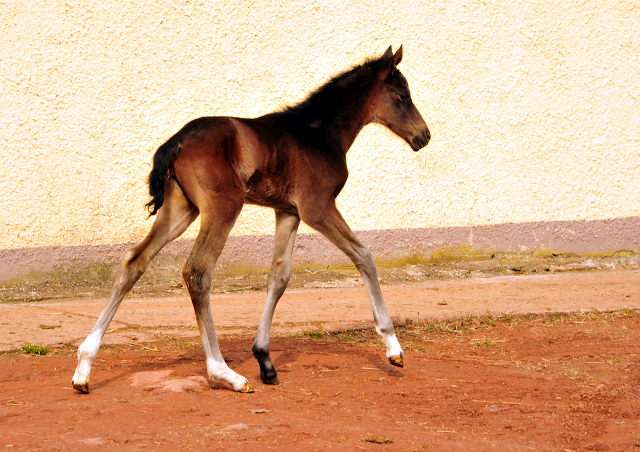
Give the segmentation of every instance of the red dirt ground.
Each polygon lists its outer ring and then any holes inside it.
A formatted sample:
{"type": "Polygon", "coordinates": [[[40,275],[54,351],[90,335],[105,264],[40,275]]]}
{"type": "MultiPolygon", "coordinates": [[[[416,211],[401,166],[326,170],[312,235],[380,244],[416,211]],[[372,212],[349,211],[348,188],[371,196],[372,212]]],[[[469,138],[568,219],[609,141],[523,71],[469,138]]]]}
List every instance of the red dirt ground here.
{"type": "Polygon", "coordinates": [[[282,384],[268,387],[259,382],[259,369],[250,351],[265,293],[226,294],[214,296],[222,351],[230,366],[251,380],[256,393],[238,394],[207,381],[203,355],[188,299],[140,298],[124,304],[107,334],[108,342],[94,362],[89,396],[70,389],[77,344],[86,336],[105,300],[80,298],[42,302],[0,304],[0,345],[14,349],[0,354],[0,451],[258,451],[271,450],[402,451],[440,450],[473,451],[640,451],[640,310],[640,289],[637,270],[601,270],[548,276],[527,276],[419,282],[383,287],[391,313],[400,320],[396,331],[405,351],[406,368],[398,369],[386,363],[383,347],[373,330],[363,287],[301,290],[288,293],[279,306],[272,336],[272,355],[282,384]],[[47,356],[31,356],[14,350],[27,341],[53,346],[47,356]],[[366,329],[339,331],[351,325],[366,325],[366,329]],[[591,311],[567,314],[549,312],[582,309],[591,311]]]}
{"type": "Polygon", "coordinates": [[[109,346],[98,355],[93,368],[91,394],[82,396],[69,388],[75,363],[73,347],[63,348],[43,357],[8,352],[0,356],[2,383],[0,387],[0,444],[3,450],[79,451],[104,450],[132,451],[219,450],[239,451],[288,450],[304,451],[335,450],[417,451],[421,450],[500,451],[640,451],[640,344],[638,311],[626,310],[610,314],[595,313],[481,317],[448,322],[408,323],[398,329],[398,336],[406,351],[404,370],[390,366],[384,358],[383,348],[373,332],[350,331],[315,337],[304,335],[274,337],[271,352],[282,383],[277,387],[260,384],[258,367],[250,352],[252,336],[222,336],[221,347],[230,366],[251,379],[255,394],[239,394],[206,382],[201,345],[177,340],[141,345],[109,346]]]}

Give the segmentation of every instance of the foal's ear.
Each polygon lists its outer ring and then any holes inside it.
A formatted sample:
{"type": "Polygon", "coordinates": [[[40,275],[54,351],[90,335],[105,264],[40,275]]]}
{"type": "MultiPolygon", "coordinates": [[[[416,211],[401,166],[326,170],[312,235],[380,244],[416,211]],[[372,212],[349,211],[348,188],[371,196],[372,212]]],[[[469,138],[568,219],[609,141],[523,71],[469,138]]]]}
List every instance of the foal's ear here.
{"type": "MultiPolygon", "coordinates": [[[[396,52],[393,58],[393,65],[396,66],[401,62],[403,55],[403,47],[402,44],[396,52]]],[[[391,47],[390,47],[388,51],[391,50],[391,47]]]]}
{"type": "Polygon", "coordinates": [[[382,64],[379,74],[381,80],[385,78],[394,71],[394,56],[392,46],[389,46],[381,58],[382,64]]]}

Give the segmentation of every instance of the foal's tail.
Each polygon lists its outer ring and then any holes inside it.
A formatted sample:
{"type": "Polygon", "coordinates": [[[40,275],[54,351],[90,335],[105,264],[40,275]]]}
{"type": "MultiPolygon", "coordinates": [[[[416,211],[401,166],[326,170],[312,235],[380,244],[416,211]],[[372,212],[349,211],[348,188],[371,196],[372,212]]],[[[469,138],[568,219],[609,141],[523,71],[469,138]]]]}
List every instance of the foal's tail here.
{"type": "Polygon", "coordinates": [[[170,170],[178,155],[181,148],[180,140],[175,135],[159,147],[154,156],[153,162],[153,166],[148,179],[149,187],[149,192],[152,197],[151,201],[145,205],[149,212],[150,216],[154,216],[163,204],[166,179],[170,176],[170,170]]]}

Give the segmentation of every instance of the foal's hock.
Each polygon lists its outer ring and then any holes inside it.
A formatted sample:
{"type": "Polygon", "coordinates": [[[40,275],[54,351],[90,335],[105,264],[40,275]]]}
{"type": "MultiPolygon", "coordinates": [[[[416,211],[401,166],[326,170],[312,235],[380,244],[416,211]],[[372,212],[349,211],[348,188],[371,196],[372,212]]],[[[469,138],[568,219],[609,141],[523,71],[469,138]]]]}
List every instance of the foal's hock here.
{"type": "Polygon", "coordinates": [[[78,364],[72,383],[76,390],[88,393],[91,366],[103,337],[123,298],[145,271],[153,257],[169,242],[180,236],[197,217],[201,215],[201,227],[192,251],[182,271],[190,294],[203,343],[208,374],[212,380],[225,382],[238,392],[253,392],[250,382],[227,366],[219,349],[210,308],[210,288],[213,269],[244,202],[274,208],[276,217],[275,248],[268,283],[267,299],[252,351],[259,363],[261,380],[267,384],[278,384],[278,376],[269,356],[270,328],[276,305],[285,290],[290,277],[291,255],[300,219],[322,234],[348,256],[362,275],[373,312],[377,331],[383,338],[389,361],[396,366],[403,366],[403,351],[397,339],[379,287],[375,264],[369,249],[358,240],[337,210],[335,202],[348,177],[346,153],[363,127],[370,123],[381,123],[403,139],[417,152],[430,141],[430,131],[412,101],[406,79],[397,68],[402,58],[402,47],[394,54],[390,46],[383,56],[368,61],[334,77],[298,104],[281,111],[252,119],[225,117],[204,117],[191,121],[156,151],[149,179],[151,200],[147,205],[151,214],[157,216],[149,234],[140,244],[127,251],[115,276],[110,297],[96,324],[78,351],[78,364]]]}

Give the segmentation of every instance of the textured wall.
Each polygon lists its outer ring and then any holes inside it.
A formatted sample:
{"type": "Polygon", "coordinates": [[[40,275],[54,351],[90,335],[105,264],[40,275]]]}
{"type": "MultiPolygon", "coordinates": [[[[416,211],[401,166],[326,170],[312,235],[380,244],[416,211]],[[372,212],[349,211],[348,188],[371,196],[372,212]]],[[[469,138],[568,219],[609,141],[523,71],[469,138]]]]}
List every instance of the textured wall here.
{"type": "MultiPolygon", "coordinates": [[[[401,68],[411,84],[414,100],[432,130],[433,140],[426,149],[415,155],[401,140],[379,126],[367,126],[349,153],[351,177],[338,202],[353,229],[434,228],[548,221],[578,221],[640,216],[640,6],[637,1],[521,1],[517,2],[447,1],[414,1],[396,2],[333,0],[296,0],[287,2],[126,0],[90,2],[78,0],[36,2],[12,0],[0,3],[0,131],[2,166],[0,173],[0,249],[128,243],[143,238],[150,225],[142,206],[148,200],[146,180],[154,150],[191,118],[207,115],[257,116],[296,101],[333,74],[385,50],[389,44],[406,46],[401,68]]],[[[246,207],[232,234],[271,234],[274,216],[269,210],[246,207]]],[[[184,237],[195,236],[196,223],[184,237]]]]}

